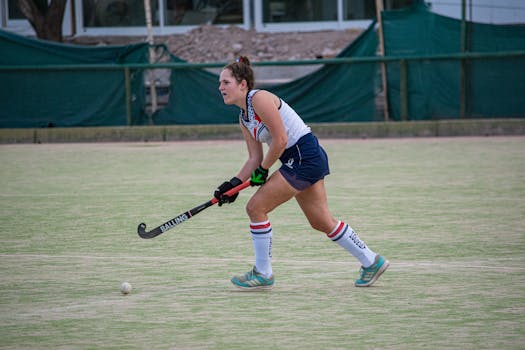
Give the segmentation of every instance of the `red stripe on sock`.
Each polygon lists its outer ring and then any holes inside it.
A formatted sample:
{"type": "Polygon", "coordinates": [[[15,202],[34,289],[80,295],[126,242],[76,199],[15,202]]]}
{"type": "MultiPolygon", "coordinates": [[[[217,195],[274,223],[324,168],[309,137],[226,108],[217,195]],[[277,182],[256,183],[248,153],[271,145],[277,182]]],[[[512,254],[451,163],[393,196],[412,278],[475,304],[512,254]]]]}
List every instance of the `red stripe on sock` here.
{"type": "Polygon", "coordinates": [[[250,224],[250,229],[255,230],[259,229],[263,229],[271,227],[271,226],[270,222],[266,222],[268,223],[256,225],[252,224],[250,224]]]}
{"type": "Polygon", "coordinates": [[[341,231],[345,225],[345,223],[341,221],[338,227],[331,233],[330,233],[326,235],[330,238],[332,238],[338,235],[341,231]]]}

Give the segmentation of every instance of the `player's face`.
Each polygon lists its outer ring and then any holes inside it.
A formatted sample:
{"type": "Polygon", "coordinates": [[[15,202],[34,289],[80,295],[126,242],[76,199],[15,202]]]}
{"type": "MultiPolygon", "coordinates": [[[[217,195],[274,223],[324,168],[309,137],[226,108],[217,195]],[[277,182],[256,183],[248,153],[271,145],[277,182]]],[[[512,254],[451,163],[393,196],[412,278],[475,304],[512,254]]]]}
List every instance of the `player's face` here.
{"type": "Polygon", "coordinates": [[[219,88],[225,104],[231,105],[232,104],[238,105],[244,101],[245,97],[242,88],[243,84],[237,82],[235,78],[229,69],[225,69],[220,73],[219,88]]]}

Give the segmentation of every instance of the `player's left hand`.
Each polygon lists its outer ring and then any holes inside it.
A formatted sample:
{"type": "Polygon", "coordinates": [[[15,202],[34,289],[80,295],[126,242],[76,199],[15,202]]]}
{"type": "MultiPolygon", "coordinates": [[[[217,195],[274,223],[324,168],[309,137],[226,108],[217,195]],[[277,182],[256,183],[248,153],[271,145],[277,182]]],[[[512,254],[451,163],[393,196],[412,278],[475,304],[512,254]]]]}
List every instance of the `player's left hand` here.
{"type": "Polygon", "coordinates": [[[253,186],[260,186],[264,184],[268,178],[269,170],[264,168],[260,165],[259,166],[259,167],[252,172],[250,181],[250,185],[253,186]]]}

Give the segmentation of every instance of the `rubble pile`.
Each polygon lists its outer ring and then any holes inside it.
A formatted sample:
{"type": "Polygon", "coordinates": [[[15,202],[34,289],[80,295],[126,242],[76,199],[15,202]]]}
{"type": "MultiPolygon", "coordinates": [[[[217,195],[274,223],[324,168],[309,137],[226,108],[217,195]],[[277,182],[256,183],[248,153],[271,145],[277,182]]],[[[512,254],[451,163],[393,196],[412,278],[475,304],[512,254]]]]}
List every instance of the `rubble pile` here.
{"type": "MultiPolygon", "coordinates": [[[[207,25],[198,27],[186,33],[161,36],[155,37],[155,43],[167,45],[170,52],[176,56],[188,62],[221,62],[230,61],[239,55],[248,56],[252,62],[267,61],[305,60],[311,59],[334,57],[360,35],[361,30],[350,30],[303,32],[291,32],[263,33],[252,30],[247,30],[234,26],[224,27],[207,25]]],[[[145,41],[146,37],[135,37],[112,36],[90,37],[80,36],[67,39],[65,41],[72,44],[93,45],[120,45],[145,41]]]]}

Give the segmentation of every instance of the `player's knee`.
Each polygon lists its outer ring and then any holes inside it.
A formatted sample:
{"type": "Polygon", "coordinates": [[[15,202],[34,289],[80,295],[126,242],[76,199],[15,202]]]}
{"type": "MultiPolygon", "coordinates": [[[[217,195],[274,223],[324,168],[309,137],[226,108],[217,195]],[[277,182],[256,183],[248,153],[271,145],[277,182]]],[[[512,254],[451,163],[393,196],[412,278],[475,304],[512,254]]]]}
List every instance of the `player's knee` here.
{"type": "Polygon", "coordinates": [[[257,221],[260,217],[265,216],[267,214],[265,210],[262,206],[258,204],[258,202],[252,199],[253,200],[248,201],[248,202],[245,208],[246,212],[248,216],[252,221],[255,220],[257,221]]]}
{"type": "Polygon", "coordinates": [[[254,216],[257,212],[257,207],[256,203],[253,202],[255,201],[249,200],[245,208],[247,214],[250,218],[254,216]]]}

